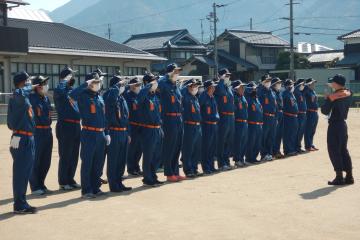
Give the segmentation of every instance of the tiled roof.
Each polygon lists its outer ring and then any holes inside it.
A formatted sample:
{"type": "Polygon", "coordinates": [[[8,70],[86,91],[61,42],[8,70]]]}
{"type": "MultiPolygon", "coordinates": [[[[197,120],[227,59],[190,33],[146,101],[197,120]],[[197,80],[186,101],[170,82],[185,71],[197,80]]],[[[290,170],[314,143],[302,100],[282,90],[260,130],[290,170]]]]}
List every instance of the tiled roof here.
{"type": "Polygon", "coordinates": [[[360,38],[360,29],[356,30],[355,30],[349,33],[339,36],[338,39],[341,40],[353,38],[360,38]]]}
{"type": "Polygon", "coordinates": [[[315,52],[311,54],[308,58],[308,59],[311,63],[315,63],[330,62],[336,59],[337,58],[340,60],[344,58],[344,54],[342,50],[338,51],[329,51],[315,52]]]}
{"type": "Polygon", "coordinates": [[[288,42],[281,38],[272,34],[271,32],[253,31],[238,30],[234,29],[229,29],[231,30],[227,30],[221,35],[230,34],[236,37],[249,44],[258,45],[280,46],[289,46],[289,42],[288,42]]]}

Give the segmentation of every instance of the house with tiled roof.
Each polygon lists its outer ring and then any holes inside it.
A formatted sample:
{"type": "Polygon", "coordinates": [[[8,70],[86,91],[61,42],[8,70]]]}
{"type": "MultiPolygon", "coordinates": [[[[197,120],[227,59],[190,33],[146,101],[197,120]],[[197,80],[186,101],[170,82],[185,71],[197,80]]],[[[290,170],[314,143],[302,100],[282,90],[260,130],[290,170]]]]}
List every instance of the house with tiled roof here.
{"type": "Polygon", "coordinates": [[[344,67],[349,67],[355,70],[355,78],[356,80],[360,80],[360,29],[358,29],[346,34],[339,36],[338,39],[344,42],[344,57],[341,61],[337,62],[337,66],[344,67]]]}
{"type": "MultiPolygon", "coordinates": [[[[232,73],[234,78],[239,78],[246,81],[257,80],[264,74],[276,68],[277,58],[279,53],[288,49],[289,48],[289,44],[286,40],[274,35],[270,32],[229,29],[220,34],[217,39],[218,46],[219,66],[227,66],[232,73]]],[[[214,60],[212,52],[203,56],[201,62],[198,55],[187,61],[184,65],[185,72],[188,72],[192,74],[199,74],[205,77],[212,77],[214,69],[213,64],[209,64],[214,60]]]]}
{"type": "Polygon", "coordinates": [[[175,30],[132,35],[129,39],[123,43],[127,46],[143,50],[158,56],[163,57],[168,59],[168,61],[161,64],[157,64],[153,65],[153,70],[159,72],[164,69],[165,65],[170,62],[175,62],[180,65],[190,58],[195,54],[202,54],[206,53],[206,47],[198,41],[195,37],[190,34],[188,30],[184,29],[175,30]]]}

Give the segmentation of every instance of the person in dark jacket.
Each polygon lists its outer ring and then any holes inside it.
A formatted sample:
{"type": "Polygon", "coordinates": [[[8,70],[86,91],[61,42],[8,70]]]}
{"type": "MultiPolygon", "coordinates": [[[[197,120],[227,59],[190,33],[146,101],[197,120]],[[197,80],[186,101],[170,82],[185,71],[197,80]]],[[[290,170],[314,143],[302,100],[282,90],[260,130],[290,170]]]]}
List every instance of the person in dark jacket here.
{"type": "Polygon", "coordinates": [[[284,157],[280,150],[281,143],[283,138],[283,126],[284,128],[283,119],[283,109],[284,105],[282,95],[281,89],[282,85],[282,80],[279,78],[273,78],[271,83],[271,87],[275,94],[276,98],[277,105],[276,112],[276,117],[277,121],[276,132],[274,138],[273,149],[273,153],[275,158],[279,159],[284,157]]]}
{"type": "Polygon", "coordinates": [[[334,169],[336,173],[336,176],[334,180],[328,182],[329,185],[334,185],[353,184],[354,180],[352,170],[352,161],[347,147],[348,139],[348,131],[346,121],[351,103],[352,99],[352,92],[345,87],[346,80],[344,76],[340,75],[336,75],[330,80],[331,88],[335,91],[331,94],[326,96],[325,102],[321,107],[321,111],[323,114],[328,116],[328,121],[329,123],[327,135],[327,144],[329,156],[334,169]],[[346,177],[343,179],[343,172],[346,172],[346,177]]]}
{"type": "Polygon", "coordinates": [[[306,151],[317,151],[318,149],[314,144],[314,135],[315,135],[319,117],[318,112],[319,105],[318,104],[318,99],[317,95],[315,91],[315,85],[317,81],[312,78],[310,78],[306,80],[306,84],[304,92],[307,106],[307,120],[306,122],[304,138],[305,146],[306,151]]]}
{"type": "Polygon", "coordinates": [[[296,148],[297,153],[301,154],[306,152],[302,148],[302,141],[304,136],[306,124],[307,114],[307,105],[306,103],[304,91],[305,87],[305,79],[301,78],[297,80],[295,85],[296,85],[294,92],[295,97],[297,101],[298,107],[298,127],[297,131],[296,148]]]}

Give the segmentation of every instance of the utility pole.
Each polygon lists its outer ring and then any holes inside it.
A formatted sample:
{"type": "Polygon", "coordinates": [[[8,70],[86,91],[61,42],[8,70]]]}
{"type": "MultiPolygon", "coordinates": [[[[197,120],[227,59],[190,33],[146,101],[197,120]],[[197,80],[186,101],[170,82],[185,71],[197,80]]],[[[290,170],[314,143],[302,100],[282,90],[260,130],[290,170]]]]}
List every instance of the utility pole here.
{"type": "Polygon", "coordinates": [[[111,36],[113,35],[111,27],[111,24],[108,24],[108,26],[107,30],[106,35],[109,40],[111,40],[111,36]]]}
{"type": "Polygon", "coordinates": [[[290,56],[290,79],[294,80],[295,82],[294,59],[294,34],[293,23],[294,19],[293,12],[293,7],[294,3],[293,0],[290,0],[290,20],[290,56]]]}
{"type": "Polygon", "coordinates": [[[250,18],[250,29],[252,32],[253,28],[253,18],[250,18]]]}
{"type": "Polygon", "coordinates": [[[201,25],[201,41],[202,45],[204,42],[204,34],[203,21],[206,19],[200,19],[201,25]]]}

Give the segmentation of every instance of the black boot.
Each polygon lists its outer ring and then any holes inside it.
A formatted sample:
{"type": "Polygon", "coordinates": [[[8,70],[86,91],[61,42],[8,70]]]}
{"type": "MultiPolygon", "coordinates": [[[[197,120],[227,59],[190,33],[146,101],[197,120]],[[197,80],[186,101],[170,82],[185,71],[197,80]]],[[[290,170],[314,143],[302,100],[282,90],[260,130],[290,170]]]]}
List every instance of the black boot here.
{"type": "Polygon", "coordinates": [[[336,171],[336,176],[334,180],[330,181],[328,181],[328,185],[343,185],[345,184],[343,176],[342,171],[336,171]]]}
{"type": "Polygon", "coordinates": [[[354,179],[352,174],[352,170],[348,171],[346,171],[345,184],[350,184],[348,185],[354,184],[354,179]]]}

